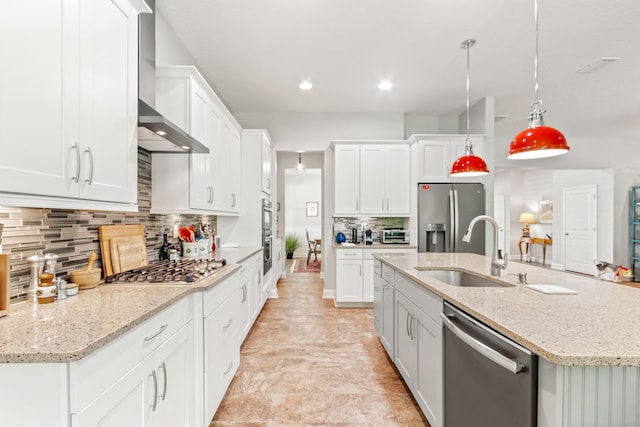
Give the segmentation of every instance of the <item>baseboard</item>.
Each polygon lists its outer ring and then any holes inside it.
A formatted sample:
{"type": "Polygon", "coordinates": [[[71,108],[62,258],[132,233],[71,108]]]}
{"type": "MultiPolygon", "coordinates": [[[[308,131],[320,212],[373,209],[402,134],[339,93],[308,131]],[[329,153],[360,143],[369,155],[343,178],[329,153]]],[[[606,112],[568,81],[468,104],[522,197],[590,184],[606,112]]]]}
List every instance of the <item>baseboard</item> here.
{"type": "Polygon", "coordinates": [[[274,290],[274,288],[270,289],[269,296],[270,299],[277,299],[278,297],[278,293],[277,286],[274,290]]]}
{"type": "Polygon", "coordinates": [[[334,301],[335,306],[338,308],[372,308],[374,303],[370,302],[338,302],[334,301]]]}
{"type": "Polygon", "coordinates": [[[325,299],[335,299],[335,289],[324,289],[323,292],[322,298],[325,299]]]}

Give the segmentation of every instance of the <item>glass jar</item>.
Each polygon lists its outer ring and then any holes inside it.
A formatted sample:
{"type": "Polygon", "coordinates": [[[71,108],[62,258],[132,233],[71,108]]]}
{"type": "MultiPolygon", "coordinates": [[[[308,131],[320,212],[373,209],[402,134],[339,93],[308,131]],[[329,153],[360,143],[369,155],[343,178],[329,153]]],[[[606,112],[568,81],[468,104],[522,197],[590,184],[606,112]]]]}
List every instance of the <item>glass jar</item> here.
{"type": "Polygon", "coordinates": [[[57,288],[53,281],[54,277],[54,274],[44,273],[39,275],[40,281],[36,290],[36,294],[37,300],[39,304],[45,304],[54,302],[57,294],[57,288]]]}

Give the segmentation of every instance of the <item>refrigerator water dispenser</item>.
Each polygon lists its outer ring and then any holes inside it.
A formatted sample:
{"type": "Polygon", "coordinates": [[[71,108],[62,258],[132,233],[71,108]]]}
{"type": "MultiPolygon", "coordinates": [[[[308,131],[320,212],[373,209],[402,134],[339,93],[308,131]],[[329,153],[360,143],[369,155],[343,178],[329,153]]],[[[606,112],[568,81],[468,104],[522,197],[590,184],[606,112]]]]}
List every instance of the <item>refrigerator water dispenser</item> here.
{"type": "Polygon", "coordinates": [[[446,224],[439,223],[441,224],[426,224],[425,227],[427,248],[427,252],[445,252],[446,226],[446,224]]]}

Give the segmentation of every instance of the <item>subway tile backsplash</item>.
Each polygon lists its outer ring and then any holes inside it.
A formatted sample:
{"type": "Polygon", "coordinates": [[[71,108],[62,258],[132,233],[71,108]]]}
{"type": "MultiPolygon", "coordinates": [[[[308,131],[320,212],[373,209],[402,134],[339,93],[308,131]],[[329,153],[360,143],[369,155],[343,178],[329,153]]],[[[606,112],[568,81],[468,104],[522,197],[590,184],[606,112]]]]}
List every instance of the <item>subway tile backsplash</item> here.
{"type": "Polygon", "coordinates": [[[216,229],[216,217],[208,215],[168,215],[150,214],[151,202],[151,153],[143,149],[138,150],[138,198],[139,212],[80,211],[57,209],[38,209],[0,206],[0,221],[4,226],[2,237],[2,253],[10,254],[11,272],[11,298],[13,303],[25,299],[30,277],[27,258],[33,254],[55,253],[59,256],[56,268],[56,276],[70,281],[69,272],[85,266],[89,254],[94,251],[98,256],[96,267],[102,268],[98,229],[99,225],[124,224],[144,224],[149,261],[158,260],[158,250],[162,243],[162,233],[171,235],[174,224],[186,225],[199,222],[209,223],[216,229]]]}

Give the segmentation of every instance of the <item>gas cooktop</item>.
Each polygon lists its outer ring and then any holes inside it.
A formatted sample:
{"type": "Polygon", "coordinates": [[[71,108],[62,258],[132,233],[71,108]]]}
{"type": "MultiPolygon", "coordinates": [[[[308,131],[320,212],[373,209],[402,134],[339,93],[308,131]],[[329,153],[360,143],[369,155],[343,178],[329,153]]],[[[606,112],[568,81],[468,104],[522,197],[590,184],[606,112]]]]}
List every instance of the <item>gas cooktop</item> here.
{"type": "Polygon", "coordinates": [[[161,283],[172,284],[180,284],[193,283],[220,269],[226,265],[226,259],[217,260],[195,259],[184,259],[179,261],[167,260],[159,261],[145,266],[107,276],[104,283],[144,283],[157,284],[161,283]]]}

